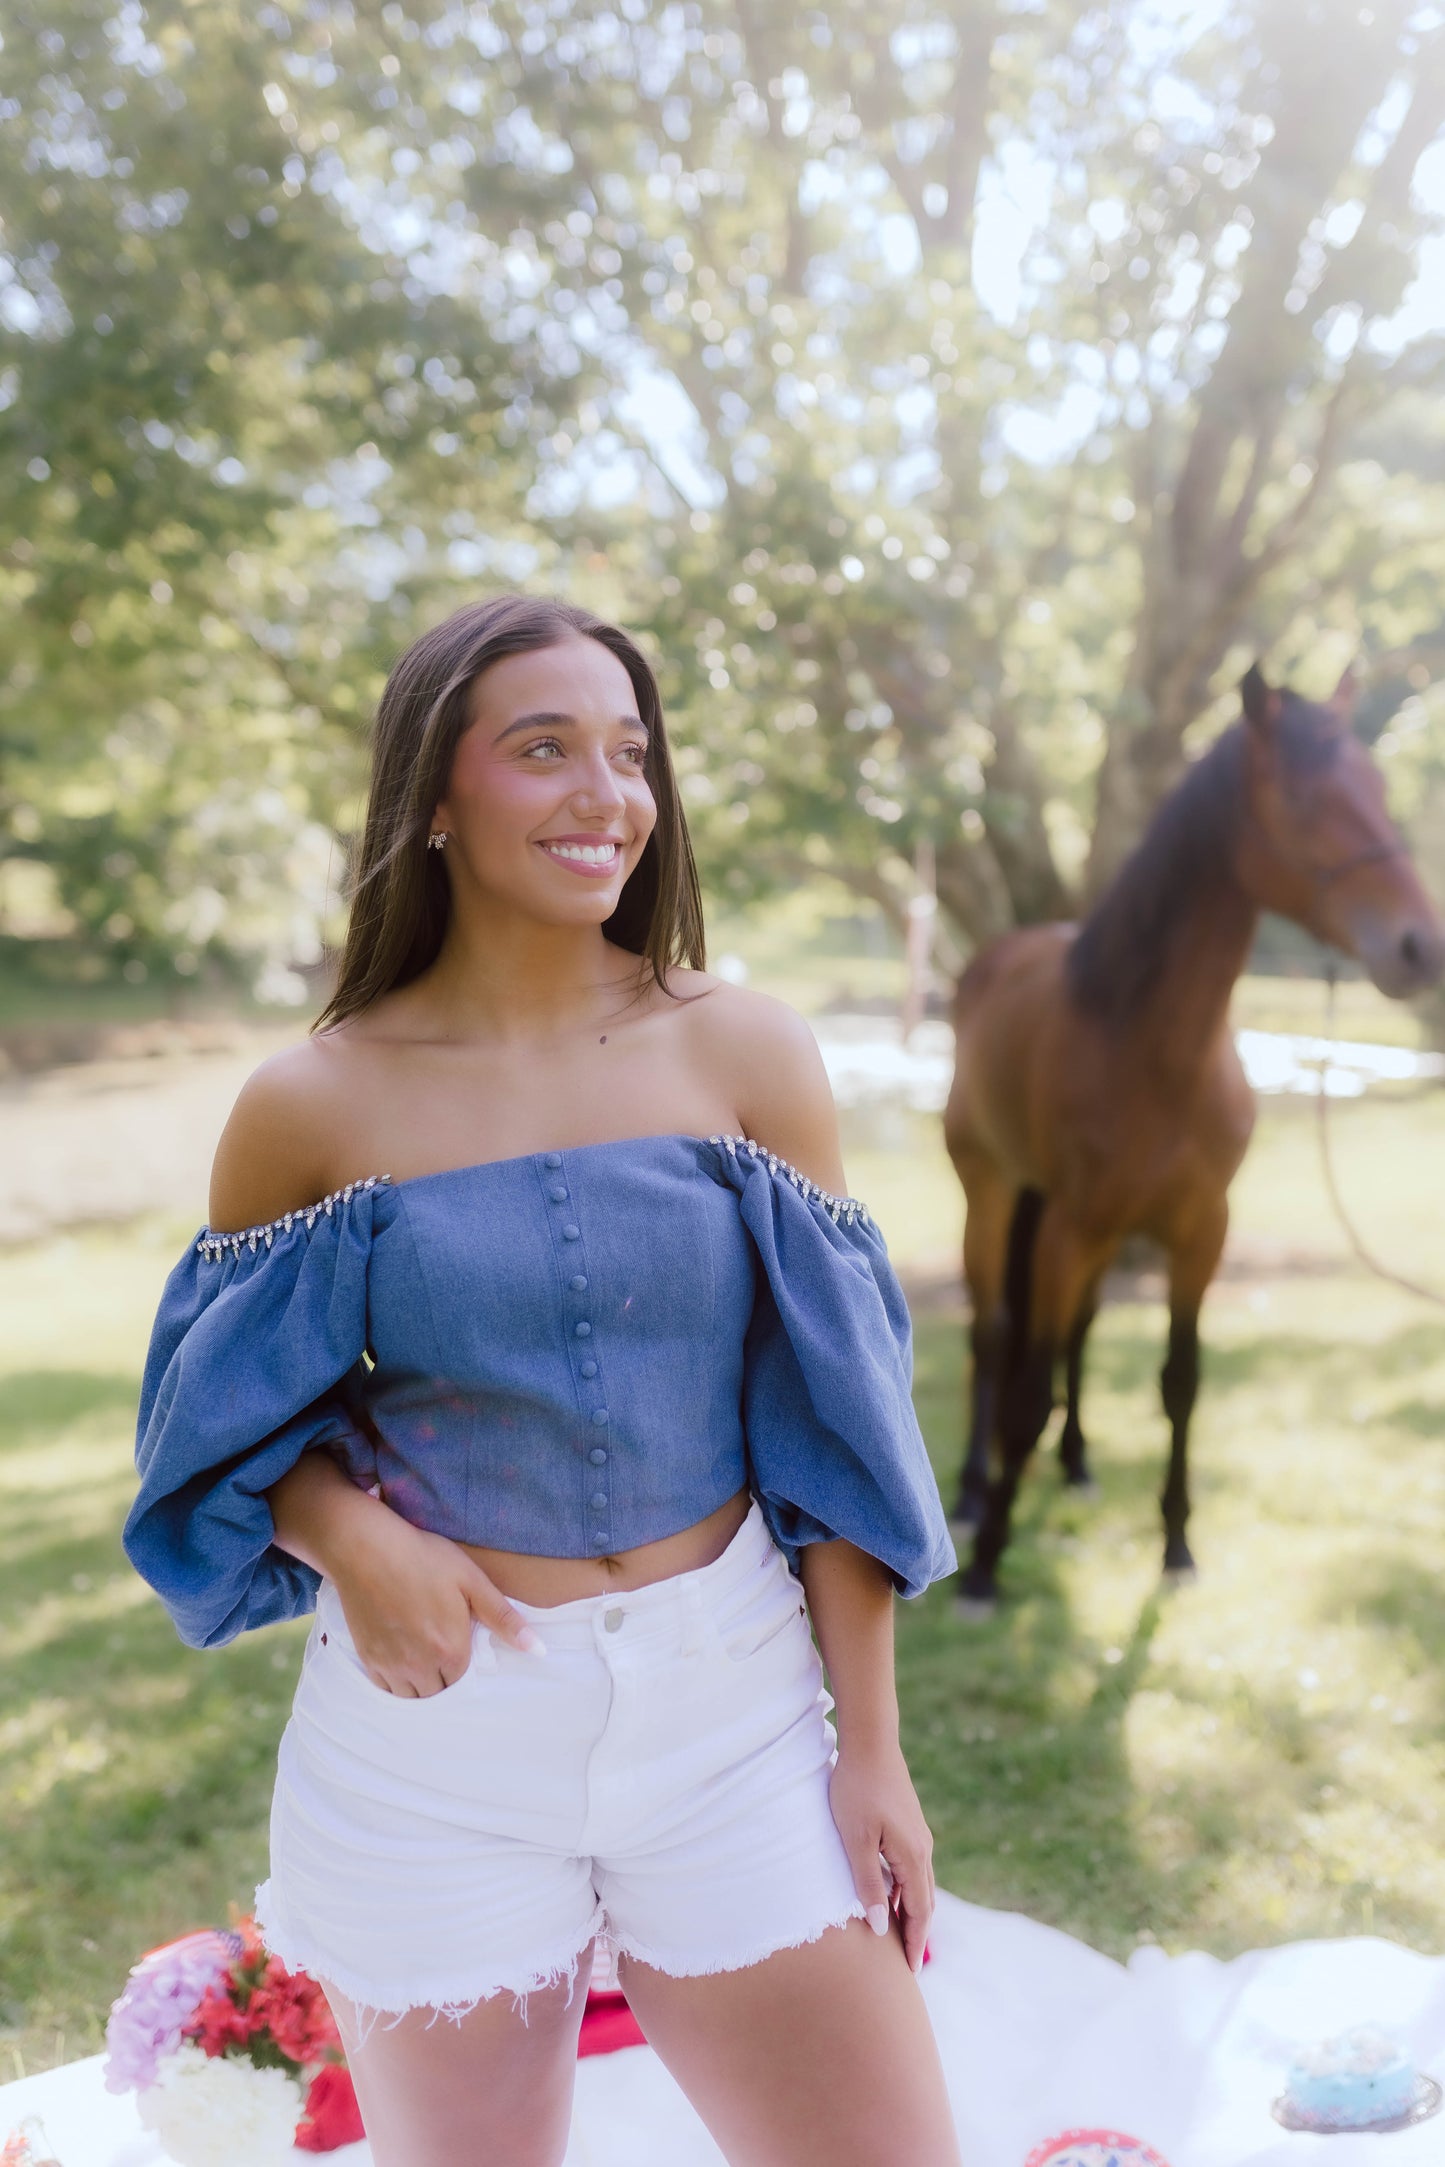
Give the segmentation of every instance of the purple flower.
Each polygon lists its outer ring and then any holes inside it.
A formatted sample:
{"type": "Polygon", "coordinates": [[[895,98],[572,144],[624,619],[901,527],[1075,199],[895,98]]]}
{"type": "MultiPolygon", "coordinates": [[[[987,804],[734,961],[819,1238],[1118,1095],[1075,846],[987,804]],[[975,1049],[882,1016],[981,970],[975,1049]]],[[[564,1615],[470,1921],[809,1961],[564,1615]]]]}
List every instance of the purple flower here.
{"type": "Polygon", "coordinates": [[[207,1988],[224,1978],[234,1957],[233,1937],[205,1929],[148,1955],[132,1969],[123,1993],[113,2004],[106,2031],[107,2057],[104,2073],[105,2086],[112,2094],[144,2089],[155,2082],[161,2060],[175,2051],[207,1988]]]}

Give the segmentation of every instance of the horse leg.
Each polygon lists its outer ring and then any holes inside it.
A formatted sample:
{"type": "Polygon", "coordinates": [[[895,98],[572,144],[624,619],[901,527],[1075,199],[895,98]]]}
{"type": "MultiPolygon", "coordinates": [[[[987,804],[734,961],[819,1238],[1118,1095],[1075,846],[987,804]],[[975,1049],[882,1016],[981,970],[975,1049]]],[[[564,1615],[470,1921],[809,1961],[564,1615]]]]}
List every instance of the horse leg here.
{"type": "Polygon", "coordinates": [[[970,1561],[961,1581],[961,1598],[968,1611],[990,1608],[996,1599],[998,1562],[1009,1541],[1013,1506],[1022,1473],[1051,1412],[1056,1354],[1072,1330],[1102,1262],[1097,1246],[1070,1226],[1055,1203],[1044,1201],[1035,1190],[1021,1191],[1010,1236],[1006,1297],[1008,1324],[999,1393],[994,1470],[970,1561]]]}
{"type": "Polygon", "coordinates": [[[1003,1283],[1014,1191],[985,1153],[972,1149],[956,1151],[954,1161],[965,1191],[967,1211],[963,1249],[964,1276],[971,1300],[970,1430],[950,1524],[953,1532],[976,1525],[982,1514],[989,1473],[989,1456],[996,1414],[998,1376],[1004,1338],[1003,1283]]]}
{"type": "Polygon", "coordinates": [[[1095,1486],[1088,1466],[1086,1444],[1080,1420],[1081,1393],[1085,1344],[1097,1312],[1096,1295],[1091,1291],[1070,1335],[1066,1353],[1066,1414],[1059,1447],[1065,1483],[1070,1487],[1092,1490],[1095,1486]]]}
{"type": "Polygon", "coordinates": [[[1186,1534],[1190,1505],[1188,1478],[1188,1434],[1200,1377],[1198,1318],[1203,1297],[1218,1265],[1227,1229],[1227,1206],[1222,1196],[1206,1218],[1196,1221],[1185,1238],[1170,1249],[1170,1315],[1168,1349],[1160,1380],[1163,1407],[1171,1427],[1171,1449],[1161,1502],[1165,1534],[1164,1575],[1186,1577],[1195,1569],[1186,1534]]]}

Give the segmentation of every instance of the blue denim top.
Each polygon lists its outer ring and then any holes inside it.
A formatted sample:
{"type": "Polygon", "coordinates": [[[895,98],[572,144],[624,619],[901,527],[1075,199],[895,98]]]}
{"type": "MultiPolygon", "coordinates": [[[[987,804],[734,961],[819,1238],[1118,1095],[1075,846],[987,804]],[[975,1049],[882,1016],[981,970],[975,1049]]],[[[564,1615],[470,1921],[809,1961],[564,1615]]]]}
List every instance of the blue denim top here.
{"type": "Polygon", "coordinates": [[[883,1561],[902,1594],[914,1595],[957,1564],[911,1401],[909,1313],[877,1228],[857,1200],[832,1196],[748,1139],[667,1134],[530,1154],[397,1181],[376,1176],[245,1233],[201,1233],[167,1279],[145,1366],[136,1448],[141,1482],[123,1537],[130,1560],[160,1594],[185,1641],[199,1648],[313,1608],[318,1575],[277,1547],[266,1492],[308,1449],[325,1448],[414,1525],[482,1546],[551,1557],[604,1556],[678,1533],[750,1485],[792,1566],[806,1543],[844,1537],[883,1561]]]}

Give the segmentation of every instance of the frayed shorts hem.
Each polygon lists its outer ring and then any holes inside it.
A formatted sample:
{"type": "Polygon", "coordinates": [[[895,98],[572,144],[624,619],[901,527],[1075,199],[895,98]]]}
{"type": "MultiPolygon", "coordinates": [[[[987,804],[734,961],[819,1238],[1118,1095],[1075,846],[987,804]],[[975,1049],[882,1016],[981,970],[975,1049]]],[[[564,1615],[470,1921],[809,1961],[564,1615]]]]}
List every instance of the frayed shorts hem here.
{"type": "Polygon", "coordinates": [[[475,1977],[419,1980],[380,1987],[311,1950],[292,1934],[272,1906],[270,1881],[256,1888],[254,1916],[265,1947],[293,1973],[301,1971],[334,1988],[352,2003],[365,2028],[382,2018],[393,2023],[418,2010],[458,2023],[482,2004],[508,1994],[525,2020],[527,1997],[565,1985],[570,2003],[582,1954],[605,1927],[605,1914],[600,1903],[580,1940],[546,1958],[529,1971],[477,1983],[475,1977]]]}
{"type": "Polygon", "coordinates": [[[393,2023],[418,2010],[457,2024],[482,2004],[508,1994],[525,2022],[528,1996],[566,1985],[569,2006],[582,1954],[598,1936],[606,1936],[615,1952],[671,1978],[686,1979],[717,1976],[751,1968],[783,1952],[814,1945],[827,1933],[867,1916],[860,1898],[818,1923],[782,1938],[770,1937],[763,1943],[697,1960],[655,1948],[611,1931],[600,1903],[580,1942],[525,1974],[481,1983],[451,1979],[380,1989],[310,1953],[278,1921],[272,1907],[269,1881],[255,1890],[255,1917],[266,1948],[293,1972],[302,1971],[334,1987],[351,2002],[366,2030],[380,2019],[393,2023]]]}
{"type": "Polygon", "coordinates": [[[852,1903],[814,1926],[780,1939],[773,1937],[746,1950],[734,1950],[702,1960],[680,1958],[675,1951],[664,1954],[634,1939],[610,1932],[608,1937],[616,1952],[667,1976],[680,1979],[715,1976],[751,1968],[782,1952],[816,1944],[827,1933],[866,1916],[866,1908],[856,1896],[852,1903]]]}

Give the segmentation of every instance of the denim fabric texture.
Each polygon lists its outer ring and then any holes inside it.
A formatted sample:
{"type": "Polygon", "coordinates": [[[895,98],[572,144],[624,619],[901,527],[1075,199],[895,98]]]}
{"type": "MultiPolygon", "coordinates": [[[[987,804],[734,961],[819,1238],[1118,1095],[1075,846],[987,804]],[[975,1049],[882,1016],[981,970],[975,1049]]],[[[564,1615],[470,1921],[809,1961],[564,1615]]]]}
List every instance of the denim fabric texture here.
{"type": "Polygon", "coordinates": [[[748,1140],[670,1134],[543,1152],[393,1182],[378,1175],[264,1227],[218,1236],[203,1229],[166,1282],[143,1378],[137,1446],[140,1489],[124,1529],[127,1555],[161,1596],[187,1644],[206,1647],[314,1607],[318,1576],[275,1546],[266,1490],[309,1449],[326,1449],[416,1526],[492,1548],[555,1557],[604,1556],[680,1532],[748,1485],[793,1570],[802,1545],[843,1536],[884,1562],[902,1594],[915,1595],[956,1563],[911,1401],[911,1327],[879,1230],[856,1200],[830,1196],[748,1140]]]}

